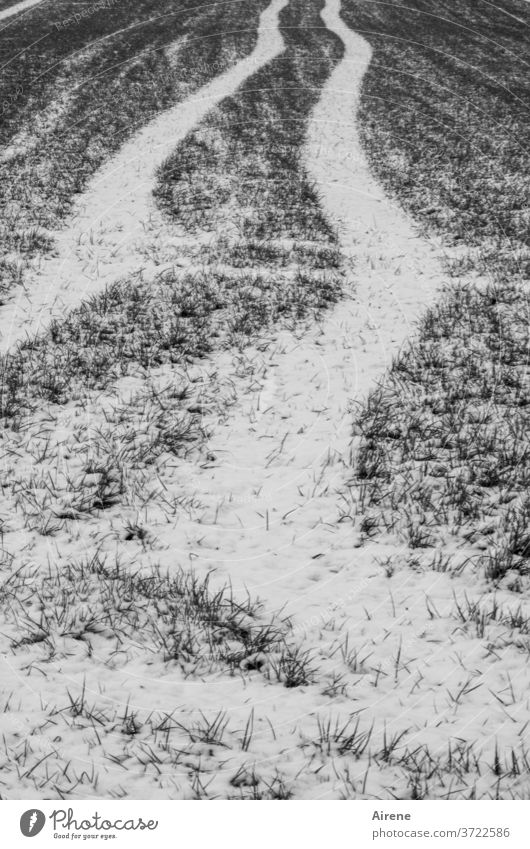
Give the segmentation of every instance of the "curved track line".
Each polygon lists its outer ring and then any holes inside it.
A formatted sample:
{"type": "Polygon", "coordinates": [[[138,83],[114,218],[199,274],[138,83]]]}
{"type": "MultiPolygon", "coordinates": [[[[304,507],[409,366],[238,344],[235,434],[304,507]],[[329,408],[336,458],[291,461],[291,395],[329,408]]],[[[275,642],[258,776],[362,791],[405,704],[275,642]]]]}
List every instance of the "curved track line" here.
{"type": "Polygon", "coordinates": [[[363,38],[348,28],[340,17],[340,0],[328,0],[322,16],[326,26],[342,40],[345,50],[343,59],[330,78],[313,116],[306,151],[306,167],[318,186],[322,204],[330,220],[338,225],[341,245],[345,254],[355,259],[360,271],[356,274],[354,314],[350,316],[352,339],[361,332],[365,343],[357,351],[357,396],[366,395],[377,377],[381,376],[400,347],[414,329],[415,320],[433,299],[441,284],[439,264],[432,247],[419,236],[403,211],[386,197],[382,189],[371,174],[361,143],[355,116],[359,103],[362,81],[371,59],[371,48],[363,38]]]}
{"type": "Polygon", "coordinates": [[[22,2],[17,3],[5,9],[0,11],[0,21],[6,19],[37,5],[41,5],[44,0],[22,0],[22,2]]]}
{"type": "Polygon", "coordinates": [[[45,327],[52,318],[59,317],[67,310],[79,304],[85,297],[103,289],[110,282],[149,265],[138,253],[138,249],[165,230],[164,223],[153,202],[152,193],[157,169],[209,110],[237,90],[244,81],[283,50],[284,42],[279,30],[279,13],[289,0],[273,0],[260,16],[257,44],[251,54],[214,79],[189,98],[157,116],[125,143],[117,155],[110,159],[93,178],[87,190],[76,204],[69,227],[56,236],[56,258],[45,258],[38,273],[34,274],[15,298],[0,311],[0,347],[4,353],[10,346],[45,327]]]}
{"type": "MultiPolygon", "coordinates": [[[[305,168],[317,185],[329,220],[339,227],[342,251],[354,264],[345,298],[300,337],[286,331],[279,332],[267,348],[254,353],[253,366],[259,393],[250,393],[233,377],[234,395],[238,400],[225,421],[214,423],[211,449],[217,460],[207,468],[189,467],[188,492],[206,506],[200,518],[181,519],[182,551],[191,551],[195,562],[213,566],[266,599],[271,608],[287,608],[307,618],[333,598],[344,594],[337,573],[350,556],[352,548],[351,523],[337,524],[339,493],[344,492],[350,468],[352,405],[364,399],[412,331],[418,315],[433,300],[442,283],[441,269],[431,246],[417,236],[405,214],[387,198],[370,173],[359,138],[356,116],[362,79],[371,55],[368,45],[340,21],[338,0],[328,0],[322,16],[328,28],[342,38],[346,54],[330,77],[311,117],[303,156],[305,168]],[[315,598],[315,575],[321,580],[315,598]]],[[[219,372],[233,368],[222,356],[215,360],[219,372]]]]}

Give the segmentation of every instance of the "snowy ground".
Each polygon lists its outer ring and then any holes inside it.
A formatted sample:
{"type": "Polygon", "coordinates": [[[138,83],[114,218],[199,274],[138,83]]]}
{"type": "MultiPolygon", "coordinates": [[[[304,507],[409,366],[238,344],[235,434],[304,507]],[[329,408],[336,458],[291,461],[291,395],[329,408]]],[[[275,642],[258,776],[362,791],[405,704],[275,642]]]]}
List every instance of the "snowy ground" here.
{"type": "MultiPolygon", "coordinates": [[[[7,542],[25,568],[42,570],[95,551],[149,574],[156,563],[169,572],[189,564],[200,578],[212,570],[211,588],[231,584],[236,599],[260,597],[264,623],[273,617],[286,642],[245,660],[238,672],[190,673],[186,666],[168,663],[154,647],[150,629],[111,651],[103,633],[76,639],[62,621],[54,622],[53,652],[38,639],[4,657],[2,677],[11,696],[6,714],[5,795],[33,797],[58,791],[77,798],[111,795],[135,797],[368,798],[468,797],[494,794],[503,775],[502,793],[525,793],[522,776],[527,766],[523,735],[528,719],[528,671],[521,648],[510,639],[510,595],[495,595],[471,573],[438,571],[419,557],[414,565],[392,540],[371,543],[362,529],[360,491],[351,482],[353,413],[384,373],[406,339],[414,335],[416,319],[443,287],[439,246],[427,243],[372,179],[359,140],[355,116],[363,74],[371,58],[367,43],[341,23],[338,0],[327,0],[322,20],[344,43],[345,55],[324,88],[310,123],[304,155],[305,167],[318,186],[324,210],[338,228],[348,272],[343,300],[317,323],[264,335],[242,352],[229,351],[185,371],[167,367],[152,376],[155,388],[185,384],[193,387],[192,406],[210,438],[184,456],[145,472],[131,484],[132,497],[96,517],[70,523],[67,533],[48,537],[12,526],[7,542]],[[123,536],[127,520],[145,530],[141,538],[123,536]]],[[[85,225],[107,209],[104,250],[110,276],[129,248],[119,233],[124,209],[134,223],[125,232],[137,236],[146,218],[154,168],[185,133],[182,106],[151,123],[96,180],[84,199],[85,225]],[[136,166],[142,156],[142,184],[136,166]]],[[[77,288],[60,297],[69,305],[85,295],[91,278],[72,275],[90,257],[71,252],[77,220],[51,263],[67,271],[58,279],[48,266],[27,293],[26,324],[10,306],[2,313],[3,338],[17,338],[52,315],[49,282],[73,278],[77,288]]],[[[284,2],[274,2],[262,17],[260,40],[254,54],[186,104],[187,128],[256,67],[282,50],[275,22],[284,2]]],[[[64,477],[82,474],[70,458],[79,430],[79,406],[67,405],[50,439],[62,449],[53,462],[64,477]]],[[[93,433],[109,422],[120,433],[114,398],[99,395],[82,415],[92,416],[93,433]]],[[[37,616],[30,580],[16,615],[1,629],[13,637],[15,626],[37,616]]],[[[117,388],[129,422],[134,422],[135,393],[149,388],[133,381],[117,388]]],[[[87,614],[103,604],[92,584],[80,582],[78,604],[87,614]]],[[[63,605],[68,622],[77,586],[62,573],[63,605]]],[[[23,458],[29,449],[24,434],[10,437],[23,458]]],[[[21,460],[18,474],[40,489],[21,460]]]]}

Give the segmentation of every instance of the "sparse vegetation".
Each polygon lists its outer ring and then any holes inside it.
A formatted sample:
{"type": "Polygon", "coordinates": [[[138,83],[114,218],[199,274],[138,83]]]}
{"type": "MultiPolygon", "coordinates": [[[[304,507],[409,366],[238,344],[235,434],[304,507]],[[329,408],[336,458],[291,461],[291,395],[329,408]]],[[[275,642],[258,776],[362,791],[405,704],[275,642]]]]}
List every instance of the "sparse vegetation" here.
{"type": "Polygon", "coordinates": [[[375,55],[364,86],[361,118],[366,149],[376,174],[427,231],[441,234],[447,246],[447,270],[457,280],[422,320],[415,342],[396,360],[386,382],[372,394],[356,425],[362,438],[356,469],[370,518],[412,548],[445,545],[455,535],[463,545],[488,552],[475,560],[493,582],[528,572],[526,496],[530,471],[528,432],[529,301],[525,278],[528,272],[528,219],[524,199],[528,191],[527,123],[524,105],[526,33],[521,21],[527,13],[526,5],[511,1],[494,9],[484,2],[472,7],[463,2],[438,5],[434,11],[420,0],[405,4],[345,4],[344,18],[371,41],[375,55]]]}
{"type": "Polygon", "coordinates": [[[506,0],[494,7],[483,0],[470,4],[463,0],[442,0],[434,6],[424,0],[365,3],[344,0],[342,18],[369,41],[375,53],[364,82],[360,117],[363,137],[372,168],[384,184],[425,228],[442,233],[448,243],[464,245],[464,263],[474,270],[501,271],[507,259],[513,264],[510,270],[528,273],[528,253],[523,251],[528,232],[527,68],[525,59],[528,46],[528,9],[524,0],[506,0]]]}
{"type": "MultiPolygon", "coordinates": [[[[331,255],[335,246],[334,234],[320,209],[317,196],[300,163],[300,149],[303,144],[310,110],[317,100],[321,86],[343,50],[335,36],[324,30],[318,12],[320,3],[307,4],[294,0],[280,14],[280,27],[287,49],[281,56],[249,78],[234,97],[228,98],[188,137],[184,145],[161,168],[156,194],[161,206],[175,222],[192,229],[218,230],[219,221],[227,219],[233,234],[250,241],[250,258],[261,262],[271,255],[270,239],[294,240],[306,263],[314,256],[318,268],[331,255]]],[[[240,256],[241,246],[235,243],[235,261],[240,256]]],[[[226,261],[230,261],[230,253],[225,249],[226,261]]]]}
{"type": "Polygon", "coordinates": [[[124,662],[140,652],[145,658],[158,654],[165,663],[175,663],[184,677],[215,671],[221,665],[233,670],[250,657],[275,647],[282,639],[285,629],[281,624],[260,623],[258,616],[259,605],[249,599],[236,600],[228,587],[212,590],[208,575],[202,579],[177,567],[168,575],[153,567],[147,574],[126,568],[97,552],[92,556],[80,561],[67,562],[43,575],[22,571],[0,589],[3,601],[4,633],[11,634],[11,648],[16,651],[29,646],[38,647],[40,657],[48,662],[72,649],[76,640],[90,658],[96,656],[98,662],[112,668],[117,652],[124,662]]]}
{"type": "MultiPolygon", "coordinates": [[[[524,740],[528,711],[530,636],[530,528],[528,421],[528,297],[523,280],[526,266],[522,76],[519,0],[505,0],[505,9],[457,0],[432,10],[421,0],[385,3],[344,2],[343,18],[372,42],[375,54],[365,82],[361,114],[365,148],[378,177],[428,233],[443,236],[450,283],[358,415],[354,476],[348,484],[348,437],[326,444],[335,409],[349,422],[346,392],[330,372],[363,338],[345,337],[339,308],[326,330],[325,311],[344,295],[345,268],[334,221],[328,221],[301,157],[313,108],[344,50],[318,15],[325,0],[291,0],[279,16],[285,50],[206,116],[160,168],[154,189],[164,232],[149,232],[138,256],[138,273],[115,281],[9,352],[1,362],[3,438],[0,519],[0,642],[7,660],[1,698],[0,796],[62,798],[289,799],[293,798],[476,799],[528,798],[530,764],[524,740]],[[281,366],[284,349],[294,353],[289,380],[281,366]],[[330,370],[321,352],[336,342],[330,370]],[[221,449],[208,443],[217,424],[221,449]]],[[[0,88],[4,93],[4,194],[0,211],[7,249],[0,262],[4,291],[23,284],[26,269],[54,251],[53,231],[65,221],[75,195],[137,128],[251,50],[262,1],[193,6],[189,2],[121,3],[72,23],[72,0],[57,0],[52,9],[64,17],[54,31],[44,9],[7,28],[9,61],[0,88]]]]}

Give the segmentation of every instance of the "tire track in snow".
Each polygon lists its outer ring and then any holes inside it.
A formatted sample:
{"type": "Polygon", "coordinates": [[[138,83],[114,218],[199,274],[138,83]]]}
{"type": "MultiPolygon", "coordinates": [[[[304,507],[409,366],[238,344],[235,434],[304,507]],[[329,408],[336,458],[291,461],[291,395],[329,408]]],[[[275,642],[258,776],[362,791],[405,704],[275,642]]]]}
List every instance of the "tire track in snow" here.
{"type": "MultiPolygon", "coordinates": [[[[437,295],[444,280],[436,249],[418,235],[404,212],[387,198],[371,174],[360,143],[356,116],[363,76],[372,55],[366,42],[342,24],[338,0],[327,0],[322,20],[344,41],[345,55],[326,83],[310,121],[303,157],[305,168],[318,186],[324,211],[339,228],[342,251],[352,263],[345,299],[304,332],[279,331],[270,340],[236,355],[225,350],[204,370],[205,408],[213,373],[232,404],[218,421],[205,414],[204,425],[214,433],[205,452],[206,463],[181,461],[164,483],[192,506],[171,521],[151,514],[145,518],[157,539],[156,562],[171,572],[175,562],[189,562],[197,573],[214,570],[216,584],[229,581],[237,594],[245,591],[263,601],[267,615],[277,612],[292,619],[294,638],[318,665],[317,687],[345,668],[337,657],[337,643],[351,632],[354,646],[366,647],[372,668],[383,668],[404,647],[414,646],[414,667],[428,672],[425,688],[406,699],[402,680],[398,687],[389,673],[375,691],[368,674],[354,675],[356,706],[385,724],[398,728],[407,710],[406,723],[423,742],[430,733],[436,740],[436,727],[424,732],[426,707],[439,687],[460,670],[443,661],[449,640],[418,642],[417,635],[431,626],[424,598],[435,591],[441,609],[446,609],[455,583],[449,575],[403,571],[390,596],[388,579],[377,560],[397,553],[394,541],[362,545],[351,520],[339,522],[339,513],[354,515],[358,505],[342,501],[351,473],[352,405],[362,403],[415,328],[415,320],[437,295]]],[[[310,687],[290,690],[288,700],[275,687],[263,688],[259,676],[240,687],[237,680],[186,684],[186,705],[215,715],[221,706],[233,715],[246,706],[273,718],[277,743],[255,742],[252,756],[283,765],[297,762],[300,773],[305,769],[296,734],[310,725],[315,711],[335,709],[335,702],[310,687]]],[[[452,734],[472,723],[477,708],[469,701],[451,721],[452,734]]],[[[470,665],[475,661],[473,641],[463,640],[462,655],[470,665]]],[[[331,793],[329,785],[310,788],[311,798],[331,793]]],[[[448,635],[455,629],[452,619],[442,621],[448,635]]],[[[361,781],[367,765],[363,762],[357,776],[361,781]]],[[[437,724],[445,714],[441,711],[434,717],[437,724]]],[[[377,775],[372,792],[379,792],[377,775]]]]}
{"type": "Polygon", "coordinates": [[[260,16],[257,44],[251,54],[211,81],[191,97],[160,114],[138,132],[101,168],[75,206],[69,226],[57,234],[55,257],[44,257],[39,268],[0,313],[0,347],[3,353],[12,345],[39,331],[87,297],[103,289],[114,280],[143,268],[148,270],[157,266],[139,255],[139,249],[169,230],[152,199],[156,170],[211,108],[235,92],[248,77],[283,51],[284,43],[279,28],[279,13],[289,0],[273,0],[260,16]]]}
{"type": "Polygon", "coordinates": [[[325,212],[338,227],[341,247],[345,255],[354,259],[359,268],[355,281],[355,316],[349,317],[352,336],[361,334],[364,341],[356,352],[356,396],[363,398],[390,364],[393,357],[414,329],[416,319],[433,300],[441,282],[441,271],[433,249],[415,230],[405,213],[387,197],[371,173],[361,143],[355,118],[359,103],[362,81],[371,59],[372,52],[368,43],[340,19],[340,0],[327,0],[322,16],[326,26],[342,40],[346,51],[343,60],[331,76],[313,117],[306,152],[306,165],[317,186],[325,212]]]}
{"type": "MultiPolygon", "coordinates": [[[[345,299],[302,336],[280,331],[267,350],[253,352],[253,366],[260,375],[260,390],[252,394],[242,388],[233,392],[238,401],[225,421],[215,423],[210,449],[218,460],[207,468],[188,468],[187,492],[206,506],[198,518],[178,521],[184,537],[182,550],[207,567],[213,567],[266,600],[271,608],[297,612],[306,621],[344,593],[337,573],[350,561],[353,543],[351,523],[338,524],[338,502],[351,471],[352,405],[363,401],[414,328],[416,319],[439,292],[443,278],[435,250],[417,234],[405,214],[387,197],[371,175],[360,142],[356,117],[362,80],[372,55],[368,44],[341,21],[339,0],[328,0],[322,15],[325,25],[343,41],[346,53],[326,84],[310,122],[303,159],[307,171],[318,187],[324,211],[339,228],[341,249],[354,266],[345,299]]],[[[220,357],[215,366],[229,376],[231,363],[220,357]]]]}
{"type": "MultiPolygon", "coordinates": [[[[356,705],[396,728],[404,717],[421,741],[440,733],[433,727],[424,733],[426,705],[440,686],[460,671],[445,661],[448,641],[418,643],[417,634],[430,627],[424,598],[432,592],[445,610],[454,588],[454,578],[439,573],[404,571],[389,597],[388,580],[378,558],[397,554],[394,541],[363,545],[350,519],[340,523],[338,514],[356,515],[357,501],[343,502],[352,468],[352,406],[363,402],[407,339],[414,334],[417,319],[438,294],[444,282],[438,248],[419,236],[405,213],[387,197],[370,172],[359,138],[357,114],[363,77],[372,56],[368,44],[341,21],[339,0],[327,0],[322,19],[344,42],[345,54],[326,84],[311,117],[303,159],[305,168],[318,187],[324,211],[339,229],[341,248],[352,266],[345,299],[302,334],[279,331],[272,340],[238,356],[225,352],[215,358],[215,374],[235,401],[223,420],[211,422],[205,415],[205,427],[214,426],[205,464],[183,462],[174,473],[183,496],[196,499],[201,506],[177,517],[174,524],[159,522],[153,529],[158,540],[157,561],[170,571],[174,562],[189,560],[197,572],[213,570],[219,585],[229,580],[236,593],[245,591],[263,601],[268,615],[276,611],[292,620],[296,640],[318,661],[319,684],[342,668],[336,658],[337,641],[352,632],[355,645],[370,646],[370,663],[381,668],[404,647],[414,646],[415,667],[429,674],[425,688],[405,700],[402,680],[397,687],[390,675],[375,693],[367,675],[356,679],[356,705]]],[[[282,763],[298,755],[293,728],[301,729],[318,707],[329,709],[330,702],[310,688],[290,691],[289,699],[279,697],[275,687],[266,692],[253,680],[241,691],[221,680],[218,687],[205,682],[198,691],[202,711],[239,710],[242,701],[273,717],[278,738],[275,757],[282,763]]],[[[451,716],[451,734],[468,728],[477,711],[471,701],[461,708],[457,721],[451,716]]],[[[474,643],[463,640],[462,655],[470,665],[476,660],[474,643]]],[[[442,624],[451,634],[455,626],[450,618],[442,624]]],[[[331,792],[328,785],[317,797],[331,792]]],[[[447,717],[440,711],[435,722],[447,717]]]]}

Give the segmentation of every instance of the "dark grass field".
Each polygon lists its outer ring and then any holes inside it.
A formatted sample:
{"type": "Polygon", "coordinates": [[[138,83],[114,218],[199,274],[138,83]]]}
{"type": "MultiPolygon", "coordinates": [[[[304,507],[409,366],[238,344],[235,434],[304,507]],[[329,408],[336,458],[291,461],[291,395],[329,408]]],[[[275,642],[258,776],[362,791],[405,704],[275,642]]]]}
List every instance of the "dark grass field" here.
{"type": "Polygon", "coordinates": [[[500,5],[459,2],[434,5],[413,0],[406,3],[346,3],[342,17],[369,40],[375,53],[364,84],[361,114],[363,139],[374,173],[427,233],[440,235],[447,248],[447,270],[454,281],[440,301],[422,320],[417,340],[396,362],[383,386],[375,391],[356,425],[363,438],[356,469],[371,516],[366,526],[396,533],[414,550],[435,548],[456,534],[487,578],[497,581],[506,576],[510,586],[520,590],[520,576],[530,572],[527,489],[530,478],[529,403],[528,191],[528,5],[507,0],[500,5]]]}
{"type": "Polygon", "coordinates": [[[247,80],[235,97],[229,98],[186,140],[186,144],[167,161],[161,172],[156,192],[159,202],[174,221],[213,229],[222,206],[234,198],[246,213],[239,222],[241,236],[266,243],[270,238],[312,241],[334,238],[319,207],[317,197],[299,165],[300,155],[311,110],[317,101],[322,86],[342,54],[342,46],[336,37],[324,29],[319,13],[324,2],[305,3],[295,0],[280,14],[280,29],[286,44],[286,52],[247,80]]]}
{"type": "Polygon", "coordinates": [[[80,62],[73,83],[84,83],[79,95],[79,105],[85,105],[85,115],[89,115],[105,96],[123,63],[149,55],[156,65],[157,53],[183,35],[187,35],[192,43],[186,47],[186,68],[189,82],[197,84],[218,72],[241,40],[240,49],[243,54],[254,41],[259,14],[266,4],[244,2],[201,3],[196,0],[182,0],[178,4],[165,0],[159,0],[155,3],[141,0],[133,5],[119,0],[108,0],[107,7],[96,3],[73,4],[68,0],[55,0],[2,23],[3,70],[0,85],[3,115],[2,140],[6,141],[36,105],[40,110],[57,97],[57,81],[64,85],[62,77],[63,63],[74,60],[85,51],[93,49],[95,54],[80,62]],[[215,62],[221,63],[214,68],[209,67],[215,62]]]}
{"type": "Polygon", "coordinates": [[[432,3],[419,1],[356,3],[346,0],[342,18],[368,40],[375,53],[364,82],[361,114],[363,135],[374,173],[417,219],[430,228],[437,229],[453,242],[493,249],[490,253],[527,243],[529,229],[528,206],[528,108],[529,4],[507,0],[495,5],[479,0],[432,3]]]}
{"type": "MultiPolygon", "coordinates": [[[[213,4],[157,2],[128,3],[118,0],[105,9],[96,4],[72,7],[68,2],[49,3],[10,23],[2,32],[3,68],[0,80],[1,124],[0,141],[7,144],[14,139],[13,151],[0,164],[0,174],[3,186],[0,202],[4,248],[28,256],[53,246],[46,231],[61,225],[68,213],[75,195],[83,191],[94,172],[131,134],[161,110],[169,108],[250,51],[254,45],[259,14],[265,3],[233,2],[213,4]],[[21,129],[32,140],[30,145],[16,141],[21,129]],[[185,36],[185,42],[173,53],[167,48],[185,36]],[[72,16],[85,8],[91,13],[77,21],[72,16]]],[[[4,289],[19,281],[23,272],[11,262],[3,264],[1,284],[4,289]]]]}

